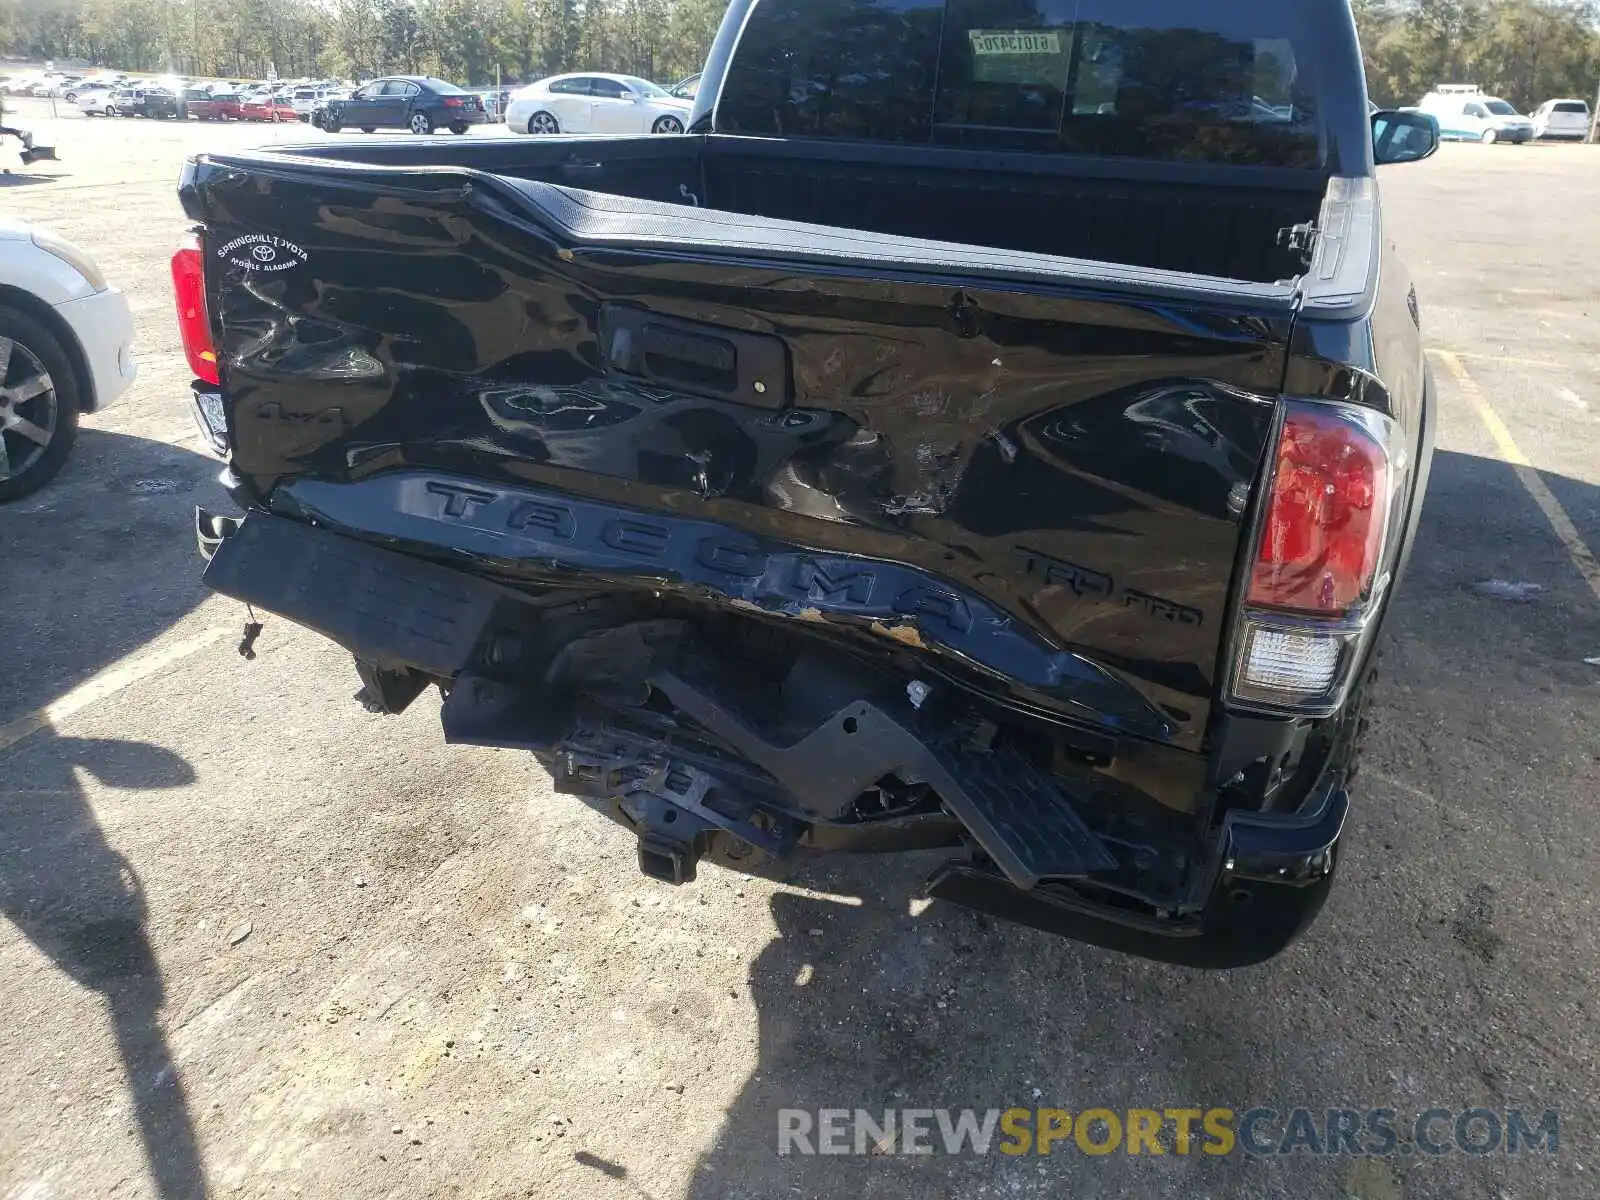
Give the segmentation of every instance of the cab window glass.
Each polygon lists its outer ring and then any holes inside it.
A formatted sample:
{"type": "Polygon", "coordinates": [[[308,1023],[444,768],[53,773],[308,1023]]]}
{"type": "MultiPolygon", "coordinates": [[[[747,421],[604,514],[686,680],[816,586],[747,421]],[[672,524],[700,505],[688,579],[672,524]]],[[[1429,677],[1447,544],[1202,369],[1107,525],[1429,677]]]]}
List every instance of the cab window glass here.
{"type": "Polygon", "coordinates": [[[954,0],[932,5],[919,0],[761,0],[751,15],[732,60],[717,112],[718,129],[734,133],[966,145],[979,148],[1311,167],[1321,162],[1313,60],[1297,22],[1296,7],[1277,0],[1232,0],[1205,5],[1192,0],[954,0]]]}
{"type": "Polygon", "coordinates": [[[950,0],[939,73],[935,128],[939,140],[989,148],[1030,149],[1168,160],[1192,160],[1309,167],[1319,164],[1320,144],[1311,56],[1297,26],[1294,7],[1269,0],[1237,0],[1205,6],[1190,0],[1036,0],[998,4],[991,0],[950,0]]]}
{"type": "Polygon", "coordinates": [[[730,66],[717,109],[718,127],[727,132],[774,136],[818,137],[889,142],[925,142],[929,141],[943,4],[926,0],[761,0],[750,16],[730,66]]]}

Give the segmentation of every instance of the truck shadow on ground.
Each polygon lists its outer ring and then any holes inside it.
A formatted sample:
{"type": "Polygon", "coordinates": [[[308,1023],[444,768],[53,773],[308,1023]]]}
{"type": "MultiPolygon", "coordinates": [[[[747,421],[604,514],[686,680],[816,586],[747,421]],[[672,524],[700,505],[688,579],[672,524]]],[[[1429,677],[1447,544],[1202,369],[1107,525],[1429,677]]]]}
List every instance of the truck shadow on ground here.
{"type": "MultiPolygon", "coordinates": [[[[165,996],[162,973],[146,929],[146,906],[135,867],[110,844],[98,824],[78,773],[120,790],[183,787],[196,778],[190,765],[171,751],[145,742],[64,737],[46,722],[8,747],[0,747],[0,912],[66,977],[103,997],[114,1031],[130,1102],[156,1194],[164,1200],[187,1200],[207,1194],[193,1120],[159,1019],[165,996]]],[[[5,564],[0,590],[9,641],[0,706],[0,727],[24,717],[156,638],[195,607],[204,596],[192,532],[192,504],[217,502],[216,462],[167,443],[84,428],[64,473],[38,493],[0,509],[0,540],[5,564]]]]}
{"type": "Polygon", "coordinates": [[[157,1195],[166,1200],[204,1196],[206,1188],[194,1128],[159,1017],[164,1000],[163,976],[145,929],[146,907],[135,869],[104,839],[75,774],[82,769],[110,788],[139,789],[181,787],[194,781],[194,771],[182,758],[158,746],[140,742],[65,737],[46,726],[13,750],[28,769],[19,786],[7,786],[0,804],[0,911],[62,974],[102,997],[109,1013],[133,1111],[157,1195]]]}
{"type": "Polygon", "coordinates": [[[225,512],[233,508],[215,480],[222,466],[216,460],[158,440],[83,428],[64,471],[41,491],[0,508],[0,550],[5,566],[0,585],[10,639],[0,700],[0,723],[58,697],[109,664],[134,652],[190,612],[205,595],[193,531],[193,507],[198,503],[225,512]]]}
{"type": "MultiPolygon", "coordinates": [[[[1578,906],[1585,863],[1563,885],[1536,845],[1480,835],[1505,823],[1504,793],[1470,779],[1520,768],[1501,759],[1552,750],[1483,736],[1499,714],[1525,713],[1530,726],[1550,723],[1551,705],[1579,705],[1597,676],[1578,653],[1600,654],[1600,620],[1581,577],[1510,468],[1497,461],[1441,451],[1408,577],[1385,629],[1385,671],[1340,875],[1326,911],[1302,940],[1265,965],[1231,972],[1193,971],[1111,954],[938,904],[921,911],[911,899],[937,859],[821,859],[797,869],[770,902],[776,935],[753,962],[749,980],[758,1016],[758,1060],[686,1191],[693,1200],[747,1200],[782,1195],[963,1199],[984,1196],[1354,1195],[1369,1200],[1496,1193],[1488,1182],[1514,1180],[1513,1194],[1561,1194],[1560,1170],[1547,1159],[1398,1157],[1173,1154],[1169,1127],[1166,1156],[1086,1155],[1069,1140],[1048,1157],[996,1153],[946,1155],[935,1126],[932,1155],[883,1154],[847,1135],[850,1154],[779,1156],[780,1110],[863,1109],[880,1120],[885,1109],[1144,1108],[1391,1106],[1414,1115],[1434,1104],[1585,1108],[1588,1079],[1581,1060],[1529,1062],[1521,1036],[1547,1047],[1566,1044],[1560,1000],[1600,964],[1557,962],[1533,939],[1496,939],[1487,957],[1458,935],[1486,894],[1503,914],[1562,890],[1578,906]],[[1476,587],[1494,577],[1537,582],[1535,602],[1504,604],[1476,587]],[[1513,997],[1543,987],[1554,999],[1535,1013],[1513,997]]],[[[1588,539],[1600,534],[1600,490],[1572,480],[1549,480],[1588,539]]],[[[1565,802],[1592,794],[1576,779],[1565,802]]]]}

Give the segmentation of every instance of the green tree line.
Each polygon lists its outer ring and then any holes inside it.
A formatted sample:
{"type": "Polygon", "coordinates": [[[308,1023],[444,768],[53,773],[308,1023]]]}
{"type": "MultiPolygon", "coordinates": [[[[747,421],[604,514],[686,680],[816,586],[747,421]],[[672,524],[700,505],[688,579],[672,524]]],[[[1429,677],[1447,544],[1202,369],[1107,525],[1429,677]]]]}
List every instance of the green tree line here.
{"type": "Polygon", "coordinates": [[[1371,99],[1382,105],[1412,104],[1437,83],[1475,83],[1526,111],[1549,98],[1580,97],[1593,104],[1600,77],[1600,32],[1594,3],[1559,0],[1355,0],[1371,99]]]}
{"type": "MultiPolygon", "coordinates": [[[[81,58],[121,69],[233,77],[261,77],[273,66],[281,76],[367,77],[388,72],[436,74],[462,83],[484,84],[496,78],[525,79],[568,69],[608,69],[669,81],[699,69],[726,0],[0,0],[0,51],[31,59],[81,58]]],[[[1381,105],[1413,103],[1437,82],[1474,82],[1526,109],[1549,97],[1592,97],[1600,74],[1600,27],[1592,0],[1355,0],[1371,95],[1381,105]]]]}
{"type": "Polygon", "coordinates": [[[492,84],[498,71],[503,79],[531,79],[563,69],[605,69],[672,81],[699,70],[726,0],[0,0],[0,53],[27,60],[83,59],[117,69],[235,78],[261,78],[273,67],[281,77],[363,78],[390,72],[434,74],[459,83],[492,84]]]}

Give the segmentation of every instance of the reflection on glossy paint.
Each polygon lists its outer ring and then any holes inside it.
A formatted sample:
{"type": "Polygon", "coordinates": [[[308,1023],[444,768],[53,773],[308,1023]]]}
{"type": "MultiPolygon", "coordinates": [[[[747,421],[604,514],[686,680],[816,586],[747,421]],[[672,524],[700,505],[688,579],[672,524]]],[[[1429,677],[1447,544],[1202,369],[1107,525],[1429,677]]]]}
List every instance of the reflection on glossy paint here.
{"type": "Polygon", "coordinates": [[[195,193],[216,237],[267,230],[307,248],[307,266],[264,287],[215,287],[237,446],[233,466],[263,489],[307,473],[330,482],[366,480],[399,469],[431,469],[695,516],[824,551],[907,563],[977,597],[1019,628],[1103,666],[1171,719],[1174,742],[1197,747],[1205,726],[1241,518],[1236,488],[1252,483],[1270,427],[1269,397],[1281,387],[1290,313],[1227,315],[1203,304],[1116,298],[1055,287],[951,286],[927,278],[812,270],[799,263],[660,254],[605,245],[568,244],[513,192],[465,194],[456,175],[415,172],[404,201],[341,186],[335,206],[317,166],[300,163],[240,187],[225,172],[195,193]],[[795,399],[778,409],[711,394],[738,373],[731,361],[700,391],[678,360],[679,383],[642,378],[603,354],[599,326],[608,303],[699,330],[728,330],[725,346],[777,347],[795,399]]]}

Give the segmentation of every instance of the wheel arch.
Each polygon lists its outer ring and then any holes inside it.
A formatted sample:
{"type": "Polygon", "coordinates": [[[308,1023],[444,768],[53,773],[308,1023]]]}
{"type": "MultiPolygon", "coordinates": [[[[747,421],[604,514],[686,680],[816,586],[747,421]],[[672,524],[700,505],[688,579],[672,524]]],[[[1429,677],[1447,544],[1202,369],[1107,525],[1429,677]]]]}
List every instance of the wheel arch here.
{"type": "Polygon", "coordinates": [[[0,283],[0,307],[11,307],[23,312],[43,325],[56,336],[68,358],[74,374],[78,400],[78,410],[83,413],[94,413],[99,403],[86,355],[75,332],[53,307],[31,293],[19,288],[0,283]]]}

